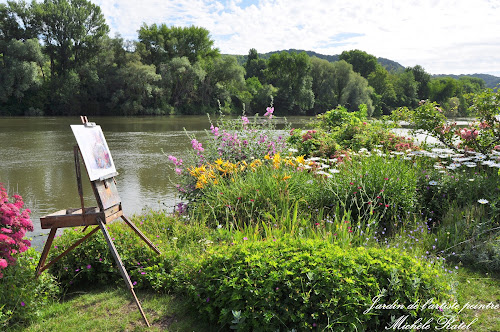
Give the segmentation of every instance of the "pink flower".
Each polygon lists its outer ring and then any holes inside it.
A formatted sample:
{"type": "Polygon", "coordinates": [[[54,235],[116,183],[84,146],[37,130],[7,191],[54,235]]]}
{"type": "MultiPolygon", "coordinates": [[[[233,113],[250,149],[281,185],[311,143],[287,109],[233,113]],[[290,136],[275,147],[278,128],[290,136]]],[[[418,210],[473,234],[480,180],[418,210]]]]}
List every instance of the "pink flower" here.
{"type": "Polygon", "coordinates": [[[4,259],[0,259],[0,269],[5,269],[8,265],[7,261],[4,259]]]}
{"type": "Polygon", "coordinates": [[[241,117],[243,124],[243,125],[247,125],[249,123],[249,119],[245,116],[243,116],[241,117]]]}
{"type": "Polygon", "coordinates": [[[268,119],[271,119],[273,115],[274,109],[274,107],[267,107],[266,109],[266,113],[263,115],[270,118],[268,119]]]}
{"type": "Polygon", "coordinates": [[[178,168],[175,168],[175,172],[179,175],[183,174],[182,173],[182,169],[178,168]]]}

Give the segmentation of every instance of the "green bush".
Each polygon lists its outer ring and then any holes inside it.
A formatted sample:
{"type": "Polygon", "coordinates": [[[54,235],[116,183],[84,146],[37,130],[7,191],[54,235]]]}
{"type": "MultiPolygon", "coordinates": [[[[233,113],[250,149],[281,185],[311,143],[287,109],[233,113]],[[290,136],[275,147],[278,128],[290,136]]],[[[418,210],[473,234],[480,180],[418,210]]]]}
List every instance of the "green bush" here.
{"type": "Polygon", "coordinates": [[[295,129],[291,131],[291,135],[288,139],[288,143],[294,147],[297,150],[296,155],[302,155],[306,157],[317,157],[334,158],[336,152],[340,151],[341,147],[335,140],[333,135],[321,129],[304,131],[295,129]]]}
{"type": "Polygon", "coordinates": [[[312,330],[310,329],[341,331],[379,331],[390,325],[394,318],[409,314],[412,320],[421,317],[425,321],[436,316],[440,312],[436,310],[375,309],[369,310],[373,298],[382,294],[380,303],[391,304],[397,301],[401,304],[409,304],[434,298],[438,302],[451,300],[451,289],[444,276],[441,268],[394,249],[356,248],[345,250],[322,241],[302,239],[255,242],[242,245],[214,247],[208,250],[207,255],[196,264],[186,276],[189,281],[186,290],[195,309],[211,323],[227,330],[231,328],[243,331],[312,330]]]}
{"type": "MultiPolygon", "coordinates": [[[[65,288],[89,285],[96,285],[123,284],[122,278],[103,235],[100,230],[89,239],[78,246],[53,265],[50,269],[65,288]]],[[[123,223],[116,222],[106,226],[124,265],[136,287],[149,286],[147,268],[156,265],[160,260],[157,254],[153,251],[127,226],[123,223]]],[[[66,229],[64,233],[54,241],[54,245],[50,252],[49,260],[54,258],[90,231],[90,227],[85,233],[78,229],[66,229]]],[[[152,239],[156,244],[157,237],[152,239]]]]}
{"type": "Polygon", "coordinates": [[[13,265],[7,267],[3,272],[4,276],[0,280],[0,328],[17,324],[23,324],[35,320],[43,307],[55,299],[59,294],[59,288],[54,278],[48,273],[43,273],[39,278],[35,278],[35,270],[41,254],[31,248],[17,257],[17,262],[13,265]]]}

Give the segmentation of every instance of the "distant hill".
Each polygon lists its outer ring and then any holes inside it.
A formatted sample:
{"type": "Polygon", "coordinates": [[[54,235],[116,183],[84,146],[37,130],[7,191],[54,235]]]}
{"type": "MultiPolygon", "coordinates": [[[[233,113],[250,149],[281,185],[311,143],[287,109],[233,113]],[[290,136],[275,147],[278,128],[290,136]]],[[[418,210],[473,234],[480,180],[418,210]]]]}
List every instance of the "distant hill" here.
{"type": "MultiPolygon", "coordinates": [[[[479,78],[484,80],[486,87],[491,88],[495,88],[500,82],[500,77],[495,76],[487,74],[454,75],[440,74],[432,75],[433,78],[444,77],[451,77],[455,79],[466,76],[479,78]]],[[[280,53],[284,51],[289,53],[294,52],[299,53],[304,52],[310,56],[315,56],[319,58],[324,59],[331,62],[339,61],[339,55],[326,55],[318,53],[313,51],[309,51],[293,49],[289,49],[287,50],[270,52],[261,54],[259,52],[259,57],[266,59],[269,59],[273,54],[280,53]]],[[[389,59],[378,57],[377,60],[379,64],[380,64],[390,72],[397,72],[405,69],[405,67],[398,63],[389,59]]],[[[247,61],[247,55],[236,55],[239,64],[242,65],[247,61]]]]}
{"type": "MultiPolygon", "coordinates": [[[[291,53],[293,52],[298,53],[304,52],[308,55],[312,57],[313,56],[317,57],[321,59],[324,59],[330,62],[334,62],[339,60],[339,55],[326,55],[318,53],[313,51],[309,51],[293,49],[287,49],[289,50],[278,51],[274,51],[261,54],[260,52],[258,56],[264,59],[268,59],[274,54],[283,52],[283,51],[291,53]]],[[[396,62],[388,59],[379,57],[377,59],[378,63],[379,63],[389,71],[397,71],[405,69],[403,66],[396,62]]],[[[242,65],[246,62],[247,55],[236,55],[239,64],[242,65]]]]}
{"type": "Polygon", "coordinates": [[[485,82],[486,87],[491,89],[495,88],[499,83],[500,85],[500,77],[494,76],[495,75],[483,74],[465,74],[457,75],[440,74],[436,75],[432,75],[433,78],[448,77],[455,78],[453,79],[458,79],[461,77],[473,77],[483,79],[485,82]]]}

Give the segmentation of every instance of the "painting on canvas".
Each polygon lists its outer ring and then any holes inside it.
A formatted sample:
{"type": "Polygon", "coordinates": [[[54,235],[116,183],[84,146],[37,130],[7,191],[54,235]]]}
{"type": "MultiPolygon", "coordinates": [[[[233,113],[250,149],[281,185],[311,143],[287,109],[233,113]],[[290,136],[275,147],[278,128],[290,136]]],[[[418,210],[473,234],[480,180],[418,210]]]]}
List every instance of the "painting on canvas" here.
{"type": "Polygon", "coordinates": [[[105,179],[116,174],[116,170],[107,144],[100,126],[71,125],[71,128],[74,134],[81,152],[90,180],[92,181],[100,179],[105,179]]]}

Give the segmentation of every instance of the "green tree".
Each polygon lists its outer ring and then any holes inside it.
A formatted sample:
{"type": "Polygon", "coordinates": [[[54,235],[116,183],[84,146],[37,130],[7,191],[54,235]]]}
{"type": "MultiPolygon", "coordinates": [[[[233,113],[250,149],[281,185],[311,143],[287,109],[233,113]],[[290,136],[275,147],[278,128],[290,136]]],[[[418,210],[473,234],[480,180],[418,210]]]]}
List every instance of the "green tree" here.
{"type": "Polygon", "coordinates": [[[141,62],[138,54],[127,54],[128,60],[125,65],[117,70],[114,84],[115,90],[107,106],[111,109],[111,114],[135,115],[154,114],[161,114],[164,110],[157,108],[157,101],[161,96],[162,92],[157,83],[161,80],[161,75],[156,74],[156,69],[154,65],[146,65],[141,62]]]}
{"type": "Polygon", "coordinates": [[[371,73],[368,77],[368,81],[370,86],[374,88],[374,97],[371,99],[375,99],[374,103],[374,107],[376,114],[390,114],[392,110],[396,107],[396,101],[397,99],[395,90],[393,84],[391,80],[390,75],[386,69],[380,65],[377,65],[375,71],[371,73]]]}
{"type": "Polygon", "coordinates": [[[429,86],[430,90],[430,94],[429,99],[438,103],[442,104],[446,103],[449,98],[455,96],[457,89],[457,80],[450,77],[446,77],[444,78],[436,78],[431,80],[429,86]]]}
{"type": "Polygon", "coordinates": [[[417,65],[413,67],[408,67],[404,70],[408,71],[412,71],[414,78],[417,83],[417,98],[421,100],[425,100],[429,98],[430,89],[429,88],[429,83],[431,78],[430,74],[426,72],[424,68],[419,65],[417,65]]]}
{"type": "Polygon", "coordinates": [[[416,82],[412,71],[405,71],[400,73],[393,75],[393,85],[396,93],[397,105],[399,107],[406,106],[412,108],[417,106],[419,101],[417,93],[418,91],[418,83],[416,82]]]}
{"type": "Polygon", "coordinates": [[[207,73],[201,90],[202,102],[203,107],[214,110],[221,104],[224,112],[228,113],[241,112],[242,104],[249,101],[245,95],[246,85],[244,78],[244,68],[237,63],[237,59],[233,56],[223,56],[212,59],[208,58],[204,63],[204,68],[207,73]]]}
{"type": "Polygon", "coordinates": [[[272,54],[268,62],[268,67],[266,71],[266,76],[271,84],[278,89],[277,95],[274,100],[277,107],[277,112],[288,114],[303,114],[314,106],[314,94],[312,90],[311,64],[309,56],[304,52],[298,54],[294,52],[290,53],[286,52],[272,54]]]}
{"type": "Polygon", "coordinates": [[[167,63],[160,66],[160,74],[162,78],[162,82],[161,86],[165,93],[170,104],[176,109],[180,109],[181,114],[187,112],[183,109],[191,107],[197,102],[198,96],[198,91],[199,87],[205,79],[206,73],[201,67],[198,62],[192,65],[187,57],[183,57],[179,58],[175,58],[167,63]]]}
{"type": "Polygon", "coordinates": [[[109,28],[105,22],[105,19],[99,7],[86,0],[45,0],[42,4],[32,4],[41,25],[41,36],[44,46],[45,53],[49,56],[51,65],[51,76],[65,75],[67,71],[74,69],[93,60],[99,52],[100,42],[105,35],[109,32],[109,28]]]}
{"type": "Polygon", "coordinates": [[[6,102],[12,98],[17,102],[21,102],[28,90],[39,87],[41,83],[37,68],[37,64],[42,62],[43,56],[37,39],[30,39],[25,42],[13,39],[9,41],[0,40],[0,102],[6,102]]]}
{"type": "Polygon", "coordinates": [[[353,71],[352,65],[343,60],[332,63],[316,58],[311,59],[312,64],[313,88],[316,103],[315,110],[316,113],[322,113],[332,109],[340,105],[345,107],[351,111],[357,111],[360,104],[366,104],[368,114],[373,114],[373,108],[370,96],[372,92],[366,80],[360,74],[353,71]]]}
{"type": "Polygon", "coordinates": [[[213,58],[219,56],[219,50],[213,47],[214,41],[210,39],[209,31],[203,28],[194,26],[186,27],[169,27],[165,24],[158,25],[154,24],[151,25],[143,24],[139,30],[139,38],[138,50],[146,64],[154,64],[158,69],[161,63],[165,63],[175,58],[186,57],[192,64],[195,62],[205,58],[213,58]]]}
{"type": "Polygon", "coordinates": [[[245,77],[246,79],[254,77],[258,78],[261,83],[266,83],[265,75],[265,71],[267,67],[267,63],[265,59],[260,59],[256,49],[252,48],[249,52],[247,59],[244,65],[246,72],[245,77]]]}
{"type": "Polygon", "coordinates": [[[376,57],[365,52],[360,50],[351,50],[349,51],[344,51],[339,55],[339,60],[343,60],[352,65],[354,71],[361,74],[364,78],[368,78],[369,74],[376,70],[377,64],[377,59],[376,57]]]}

